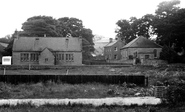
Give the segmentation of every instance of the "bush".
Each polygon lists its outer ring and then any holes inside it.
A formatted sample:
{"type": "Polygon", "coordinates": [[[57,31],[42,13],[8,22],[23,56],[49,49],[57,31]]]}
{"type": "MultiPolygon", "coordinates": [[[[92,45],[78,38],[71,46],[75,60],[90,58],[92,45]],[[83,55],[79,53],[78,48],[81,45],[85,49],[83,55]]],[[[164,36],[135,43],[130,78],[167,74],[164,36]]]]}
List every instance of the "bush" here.
{"type": "Polygon", "coordinates": [[[179,62],[179,58],[180,58],[177,54],[171,47],[165,46],[162,48],[162,51],[160,55],[160,59],[165,60],[169,63],[175,63],[179,62]]]}
{"type": "Polygon", "coordinates": [[[167,99],[168,103],[175,105],[180,103],[185,102],[185,81],[184,80],[181,80],[174,82],[170,85],[169,86],[167,90],[167,99]]]}

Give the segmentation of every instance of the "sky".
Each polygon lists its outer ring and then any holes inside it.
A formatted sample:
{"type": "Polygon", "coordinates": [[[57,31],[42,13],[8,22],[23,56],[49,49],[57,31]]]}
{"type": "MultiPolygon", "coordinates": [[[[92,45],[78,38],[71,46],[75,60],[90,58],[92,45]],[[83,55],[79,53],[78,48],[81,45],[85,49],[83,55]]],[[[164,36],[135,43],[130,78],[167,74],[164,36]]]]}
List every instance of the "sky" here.
{"type": "MultiPolygon", "coordinates": [[[[116,22],[121,19],[128,19],[131,17],[135,17],[139,18],[146,14],[154,14],[155,10],[157,9],[157,5],[164,0],[1,0],[0,3],[0,38],[5,36],[11,34],[17,29],[18,31],[21,30],[22,24],[29,18],[35,16],[43,15],[47,16],[51,16],[56,19],[64,17],[74,17],[79,19],[83,21],[83,23],[84,27],[89,28],[92,30],[94,35],[98,35],[102,36],[106,38],[114,38],[116,34],[114,33],[116,28],[116,22]]],[[[185,8],[185,0],[181,0],[181,4],[180,6],[181,8],[185,8]]],[[[170,0],[165,0],[168,1],[170,0]]]]}

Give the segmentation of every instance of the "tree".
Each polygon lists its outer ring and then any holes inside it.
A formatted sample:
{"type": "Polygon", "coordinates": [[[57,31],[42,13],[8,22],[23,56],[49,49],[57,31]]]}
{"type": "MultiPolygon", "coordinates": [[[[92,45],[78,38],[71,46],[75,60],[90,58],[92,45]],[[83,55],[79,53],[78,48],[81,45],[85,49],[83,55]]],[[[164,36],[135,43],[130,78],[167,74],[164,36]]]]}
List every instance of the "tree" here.
{"type": "Polygon", "coordinates": [[[82,20],[80,20],[76,18],[72,18],[64,17],[65,18],[60,18],[58,19],[59,23],[59,25],[57,26],[59,34],[65,37],[69,32],[73,37],[79,37],[82,29],[84,28],[83,25],[82,20]]]}
{"type": "Polygon", "coordinates": [[[185,28],[185,9],[181,9],[177,6],[180,2],[179,0],[175,0],[173,1],[163,2],[158,5],[158,9],[156,10],[156,14],[154,22],[155,34],[157,34],[157,42],[162,45],[166,45],[170,47],[172,47],[173,46],[175,51],[177,52],[181,52],[184,48],[185,50],[185,34],[183,29],[185,28]]]}
{"type": "Polygon", "coordinates": [[[3,55],[8,56],[12,56],[12,50],[15,37],[16,39],[17,37],[19,32],[18,32],[16,29],[12,35],[8,37],[9,41],[8,39],[8,45],[5,49],[5,53],[4,51],[3,55]]]}
{"type": "Polygon", "coordinates": [[[59,36],[57,32],[56,31],[57,20],[56,20],[49,16],[33,16],[35,17],[28,18],[26,22],[23,23],[22,27],[23,31],[19,34],[20,36],[35,37],[44,37],[42,36],[47,35],[49,37],[57,37],[59,36]]]}
{"type": "Polygon", "coordinates": [[[171,15],[173,15],[173,13],[177,12],[179,9],[178,4],[179,6],[180,2],[179,0],[173,0],[169,1],[164,1],[160,3],[159,2],[158,8],[155,12],[157,17],[160,18],[165,18],[171,15]]]}
{"type": "Polygon", "coordinates": [[[92,57],[91,53],[94,52],[94,46],[93,39],[94,35],[92,34],[92,30],[90,29],[84,28],[82,21],[83,20],[80,20],[76,18],[72,18],[64,17],[65,18],[60,18],[58,19],[59,23],[57,26],[57,31],[59,35],[66,36],[69,32],[72,36],[73,37],[80,37],[82,40],[83,57],[84,60],[88,60],[91,56],[92,57]]]}
{"type": "Polygon", "coordinates": [[[137,24],[138,26],[137,25],[138,30],[137,35],[140,36],[145,36],[143,37],[149,38],[154,35],[154,31],[153,22],[155,16],[151,14],[147,14],[145,15],[139,19],[137,24]]]}
{"type": "Polygon", "coordinates": [[[118,27],[115,32],[117,33],[117,36],[123,40],[125,40],[126,43],[128,43],[135,38],[135,36],[132,30],[131,25],[129,21],[130,20],[123,19],[122,20],[118,20],[118,22],[116,23],[118,27]]]}
{"type": "Polygon", "coordinates": [[[154,15],[150,14],[146,14],[148,15],[145,15],[141,18],[137,19],[136,17],[132,17],[128,20],[122,19],[124,20],[120,20],[116,23],[118,27],[115,32],[118,34],[116,35],[126,41],[126,43],[130,42],[131,41],[137,37],[138,36],[143,36],[147,38],[151,38],[150,37],[153,33],[153,25],[152,27],[154,15]]]}
{"type": "Polygon", "coordinates": [[[73,37],[81,38],[82,39],[83,59],[87,59],[89,58],[87,57],[91,57],[91,53],[94,52],[94,46],[93,39],[94,35],[92,34],[92,30],[84,27],[83,24],[82,20],[76,18],[72,18],[66,17],[60,18],[56,20],[49,16],[35,16],[30,18],[25,22],[23,23],[22,28],[24,30],[19,32],[19,36],[34,37],[42,37],[45,35],[49,37],[65,37],[69,34],[73,37]],[[87,55],[88,53],[88,56],[87,55]]]}

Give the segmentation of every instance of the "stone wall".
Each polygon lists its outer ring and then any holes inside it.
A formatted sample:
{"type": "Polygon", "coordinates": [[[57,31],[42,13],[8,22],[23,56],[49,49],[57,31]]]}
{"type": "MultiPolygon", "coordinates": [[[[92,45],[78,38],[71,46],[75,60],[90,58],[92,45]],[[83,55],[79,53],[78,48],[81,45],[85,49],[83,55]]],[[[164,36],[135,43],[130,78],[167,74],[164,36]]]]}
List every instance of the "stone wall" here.
{"type": "Polygon", "coordinates": [[[141,59],[141,64],[144,65],[152,65],[154,66],[166,64],[168,63],[166,61],[157,59],[153,60],[147,59],[143,59],[143,62],[141,59]]]}

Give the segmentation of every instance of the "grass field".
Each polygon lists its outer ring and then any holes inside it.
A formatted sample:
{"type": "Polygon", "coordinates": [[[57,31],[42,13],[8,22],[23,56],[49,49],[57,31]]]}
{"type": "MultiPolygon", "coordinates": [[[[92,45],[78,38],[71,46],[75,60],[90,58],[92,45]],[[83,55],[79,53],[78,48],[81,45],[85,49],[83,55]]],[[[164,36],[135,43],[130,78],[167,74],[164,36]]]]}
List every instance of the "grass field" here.
{"type": "MultiPolygon", "coordinates": [[[[171,81],[175,81],[181,79],[185,79],[185,67],[176,65],[170,65],[168,66],[152,67],[144,66],[122,67],[93,67],[85,68],[81,69],[75,68],[69,70],[69,75],[74,73],[79,74],[105,74],[109,75],[109,74],[132,75],[145,75],[149,77],[149,87],[143,87],[131,86],[124,83],[119,85],[107,84],[96,83],[80,84],[68,84],[60,82],[54,83],[50,81],[43,83],[43,82],[28,84],[22,84],[14,85],[1,82],[0,85],[0,99],[18,98],[22,99],[27,98],[97,98],[114,97],[118,96],[123,97],[133,96],[137,96],[136,93],[140,93],[139,96],[153,96],[154,85],[156,85],[159,83],[164,83],[165,80],[171,81]]],[[[174,108],[169,108],[169,106],[159,107],[160,106],[133,107],[102,107],[96,108],[98,107],[84,106],[74,106],[72,109],[71,106],[64,107],[58,106],[42,106],[37,108],[30,106],[25,106],[9,107],[3,106],[5,107],[0,107],[0,112],[24,112],[28,111],[33,112],[57,112],[62,111],[69,112],[73,111],[78,112],[113,112],[111,111],[118,112],[175,112],[184,112],[185,108],[182,106],[174,108]],[[154,110],[149,111],[150,108],[154,110]]],[[[47,74],[53,73],[55,74],[66,73],[66,70],[21,70],[14,71],[9,69],[7,72],[17,75],[22,74],[26,74],[31,73],[35,75],[35,73],[42,74],[47,74]]],[[[1,69],[0,73],[4,73],[1,69]]]]}

